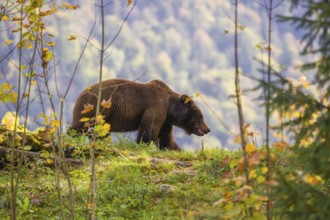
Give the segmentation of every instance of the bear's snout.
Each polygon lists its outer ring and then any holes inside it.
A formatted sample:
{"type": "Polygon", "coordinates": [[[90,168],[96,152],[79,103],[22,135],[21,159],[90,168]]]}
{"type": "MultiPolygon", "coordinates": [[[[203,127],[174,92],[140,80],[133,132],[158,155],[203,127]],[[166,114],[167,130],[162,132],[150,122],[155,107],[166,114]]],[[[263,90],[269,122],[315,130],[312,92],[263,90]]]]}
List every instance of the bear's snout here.
{"type": "Polygon", "coordinates": [[[199,136],[202,136],[210,132],[210,130],[205,123],[202,125],[203,126],[197,127],[196,126],[195,131],[194,133],[199,136]]]}

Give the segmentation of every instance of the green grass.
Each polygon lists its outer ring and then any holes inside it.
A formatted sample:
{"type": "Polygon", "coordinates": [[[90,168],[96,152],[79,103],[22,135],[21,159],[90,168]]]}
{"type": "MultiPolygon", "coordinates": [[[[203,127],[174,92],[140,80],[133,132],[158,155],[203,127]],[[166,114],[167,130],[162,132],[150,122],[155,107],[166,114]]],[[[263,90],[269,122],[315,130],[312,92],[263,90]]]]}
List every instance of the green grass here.
{"type": "MultiPolygon", "coordinates": [[[[222,183],[222,175],[229,167],[221,163],[226,157],[237,158],[240,153],[217,150],[210,150],[202,152],[187,152],[161,151],[150,145],[139,145],[133,142],[126,142],[122,140],[112,146],[105,144],[103,150],[97,159],[97,219],[219,219],[215,208],[212,204],[220,199],[223,195],[225,190],[222,183]]],[[[54,169],[45,166],[39,159],[37,162],[25,164],[21,171],[22,178],[19,185],[18,198],[18,213],[19,219],[60,219],[60,205],[55,185],[54,169]]],[[[86,157],[84,166],[71,168],[70,177],[75,189],[75,201],[76,219],[85,219],[90,176],[90,161],[86,157]]],[[[0,178],[0,216],[4,219],[9,219],[10,190],[9,183],[9,170],[2,170],[0,178]]],[[[63,175],[61,179],[62,197],[67,207],[69,202],[68,193],[68,185],[63,175]]]]}

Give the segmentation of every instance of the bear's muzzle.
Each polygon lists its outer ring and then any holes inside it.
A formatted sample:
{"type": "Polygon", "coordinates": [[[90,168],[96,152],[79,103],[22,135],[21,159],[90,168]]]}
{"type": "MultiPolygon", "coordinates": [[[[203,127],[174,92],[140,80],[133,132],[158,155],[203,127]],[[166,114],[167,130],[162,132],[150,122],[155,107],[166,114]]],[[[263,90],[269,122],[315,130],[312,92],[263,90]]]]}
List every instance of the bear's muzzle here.
{"type": "Polygon", "coordinates": [[[200,136],[202,136],[210,132],[210,130],[205,123],[201,126],[200,127],[196,127],[194,130],[194,134],[200,136]]]}

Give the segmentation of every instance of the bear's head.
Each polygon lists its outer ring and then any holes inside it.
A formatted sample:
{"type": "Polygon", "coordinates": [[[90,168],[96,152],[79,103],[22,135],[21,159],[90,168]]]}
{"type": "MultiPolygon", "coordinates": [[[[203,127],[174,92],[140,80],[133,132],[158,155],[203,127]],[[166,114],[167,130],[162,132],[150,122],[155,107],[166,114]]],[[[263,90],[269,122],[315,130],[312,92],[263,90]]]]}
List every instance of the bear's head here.
{"type": "Polygon", "coordinates": [[[179,103],[176,103],[176,106],[174,110],[175,125],[185,130],[186,133],[190,135],[193,134],[200,136],[202,136],[210,132],[210,130],[204,121],[203,115],[201,111],[196,105],[192,99],[192,98],[185,94],[181,94],[179,98],[179,103]]]}

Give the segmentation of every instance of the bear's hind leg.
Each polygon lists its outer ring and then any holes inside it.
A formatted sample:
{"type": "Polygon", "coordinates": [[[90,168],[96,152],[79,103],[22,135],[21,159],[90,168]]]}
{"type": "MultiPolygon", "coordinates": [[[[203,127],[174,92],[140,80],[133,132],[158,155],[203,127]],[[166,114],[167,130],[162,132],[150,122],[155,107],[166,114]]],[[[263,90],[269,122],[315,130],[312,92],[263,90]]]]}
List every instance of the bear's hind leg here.
{"type": "Polygon", "coordinates": [[[142,129],[140,129],[139,128],[138,133],[136,141],[138,143],[144,143],[148,144],[152,142],[158,147],[159,145],[159,141],[157,137],[155,136],[157,135],[152,135],[150,131],[142,129]]]}
{"type": "Polygon", "coordinates": [[[139,143],[141,142],[146,143],[150,143],[152,140],[156,146],[159,147],[159,142],[158,135],[159,137],[160,127],[162,126],[164,119],[163,119],[160,117],[158,117],[153,114],[148,114],[146,111],[143,116],[138,130],[137,141],[139,143]]]}

